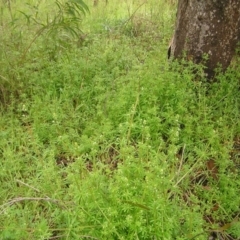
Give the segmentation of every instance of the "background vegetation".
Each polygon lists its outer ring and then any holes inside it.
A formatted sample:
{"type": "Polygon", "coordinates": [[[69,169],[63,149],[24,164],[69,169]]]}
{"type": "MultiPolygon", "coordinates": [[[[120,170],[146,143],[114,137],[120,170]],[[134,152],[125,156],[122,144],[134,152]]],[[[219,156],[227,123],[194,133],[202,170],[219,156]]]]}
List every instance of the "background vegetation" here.
{"type": "Polygon", "coordinates": [[[240,100],[239,89],[240,69],[239,58],[237,54],[229,70],[223,75],[217,69],[215,83],[206,82],[202,71],[204,67],[183,61],[179,63],[167,60],[167,49],[173,30],[176,13],[176,1],[159,0],[91,1],[48,1],[42,0],[2,1],[0,25],[0,99],[1,105],[0,130],[0,239],[170,239],[222,239],[240,239],[240,223],[239,219],[240,193],[240,100]]]}

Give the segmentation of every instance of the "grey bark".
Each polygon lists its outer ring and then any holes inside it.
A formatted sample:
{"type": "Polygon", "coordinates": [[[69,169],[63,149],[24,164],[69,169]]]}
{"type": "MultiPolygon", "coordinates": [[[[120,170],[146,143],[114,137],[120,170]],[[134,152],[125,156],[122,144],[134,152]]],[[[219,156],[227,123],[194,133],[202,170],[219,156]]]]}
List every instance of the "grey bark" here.
{"type": "Polygon", "coordinates": [[[188,60],[193,60],[193,62],[198,63],[202,62],[203,55],[207,53],[209,58],[206,64],[206,73],[209,78],[214,77],[214,69],[220,64],[224,71],[228,67],[234,54],[237,43],[240,39],[240,0],[179,0],[178,5],[177,18],[174,36],[172,40],[171,53],[175,59],[181,57],[184,51],[188,60]]]}

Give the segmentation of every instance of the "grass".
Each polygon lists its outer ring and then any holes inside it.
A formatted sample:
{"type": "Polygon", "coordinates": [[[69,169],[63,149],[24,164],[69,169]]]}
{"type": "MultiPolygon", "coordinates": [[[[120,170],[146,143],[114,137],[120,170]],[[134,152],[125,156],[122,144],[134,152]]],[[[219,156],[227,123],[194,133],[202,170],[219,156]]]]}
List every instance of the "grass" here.
{"type": "Polygon", "coordinates": [[[238,56],[225,74],[217,73],[217,82],[207,83],[202,73],[203,67],[184,62],[180,63],[167,61],[167,46],[173,30],[176,8],[174,1],[150,1],[146,2],[127,0],[120,3],[114,0],[107,3],[103,1],[93,8],[93,2],[86,2],[91,14],[77,15],[82,24],[77,26],[68,21],[72,16],[63,11],[62,18],[54,18],[58,22],[43,29],[50,9],[58,17],[58,9],[53,1],[9,1],[10,5],[1,4],[1,51],[0,97],[1,101],[0,134],[0,180],[1,184],[0,199],[0,239],[169,239],[207,239],[211,236],[216,239],[240,239],[239,205],[239,170],[240,124],[239,72],[238,56]],[[78,38],[70,29],[79,33],[78,38]]]}

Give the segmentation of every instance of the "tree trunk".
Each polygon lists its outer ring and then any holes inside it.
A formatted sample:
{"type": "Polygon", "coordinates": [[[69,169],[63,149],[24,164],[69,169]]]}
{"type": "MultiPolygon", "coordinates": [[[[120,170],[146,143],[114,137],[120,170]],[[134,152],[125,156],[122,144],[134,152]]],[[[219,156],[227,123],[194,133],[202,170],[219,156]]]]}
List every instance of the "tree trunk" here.
{"type": "Polygon", "coordinates": [[[234,54],[237,43],[240,39],[240,0],[179,0],[178,4],[177,19],[174,36],[172,41],[171,50],[171,54],[175,58],[181,58],[184,51],[188,60],[193,60],[194,63],[198,63],[202,62],[204,53],[208,55],[208,59],[206,63],[206,73],[208,78],[212,78],[214,75],[214,69],[220,64],[224,71],[228,67],[234,54]]]}

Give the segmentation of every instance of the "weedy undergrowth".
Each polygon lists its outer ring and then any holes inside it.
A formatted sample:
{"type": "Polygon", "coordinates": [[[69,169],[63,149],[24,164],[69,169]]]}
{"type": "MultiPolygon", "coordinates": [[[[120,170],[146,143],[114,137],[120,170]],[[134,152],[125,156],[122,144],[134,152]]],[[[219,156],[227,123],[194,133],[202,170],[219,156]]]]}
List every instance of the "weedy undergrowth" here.
{"type": "MultiPolygon", "coordinates": [[[[198,239],[206,240],[210,237],[222,239],[239,239],[239,153],[240,139],[239,112],[239,66],[234,64],[225,74],[217,73],[217,81],[213,83],[206,82],[203,72],[203,66],[185,62],[167,62],[167,40],[171,27],[171,15],[175,10],[165,3],[164,8],[153,8],[155,1],[144,4],[144,11],[140,7],[134,16],[144,22],[135,34],[128,34],[132,27],[120,28],[110,32],[104,28],[104,23],[116,24],[113,15],[123,19],[140,6],[141,2],[126,1],[125,5],[113,1],[89,8],[93,14],[86,17],[89,42],[80,46],[65,44],[60,50],[50,38],[51,46],[44,44],[44,36],[38,38],[32,45],[22,65],[9,60],[3,67],[1,78],[7,80],[12,85],[2,85],[1,91],[11,90],[18,83],[22,83],[17,96],[13,94],[9,96],[3,95],[0,122],[0,180],[1,184],[0,199],[0,238],[5,239],[198,239]],[[160,33],[156,38],[156,22],[159,18],[163,24],[159,28],[160,33]],[[8,72],[11,63],[13,67],[12,71],[8,72]],[[102,12],[107,15],[103,19],[102,12]],[[16,76],[19,82],[14,81],[16,76]]],[[[6,50],[20,53],[19,45],[4,45],[5,49],[1,54],[3,61],[6,50]]],[[[45,8],[47,3],[41,2],[45,8]]],[[[5,43],[9,40],[5,35],[5,43]]]]}

